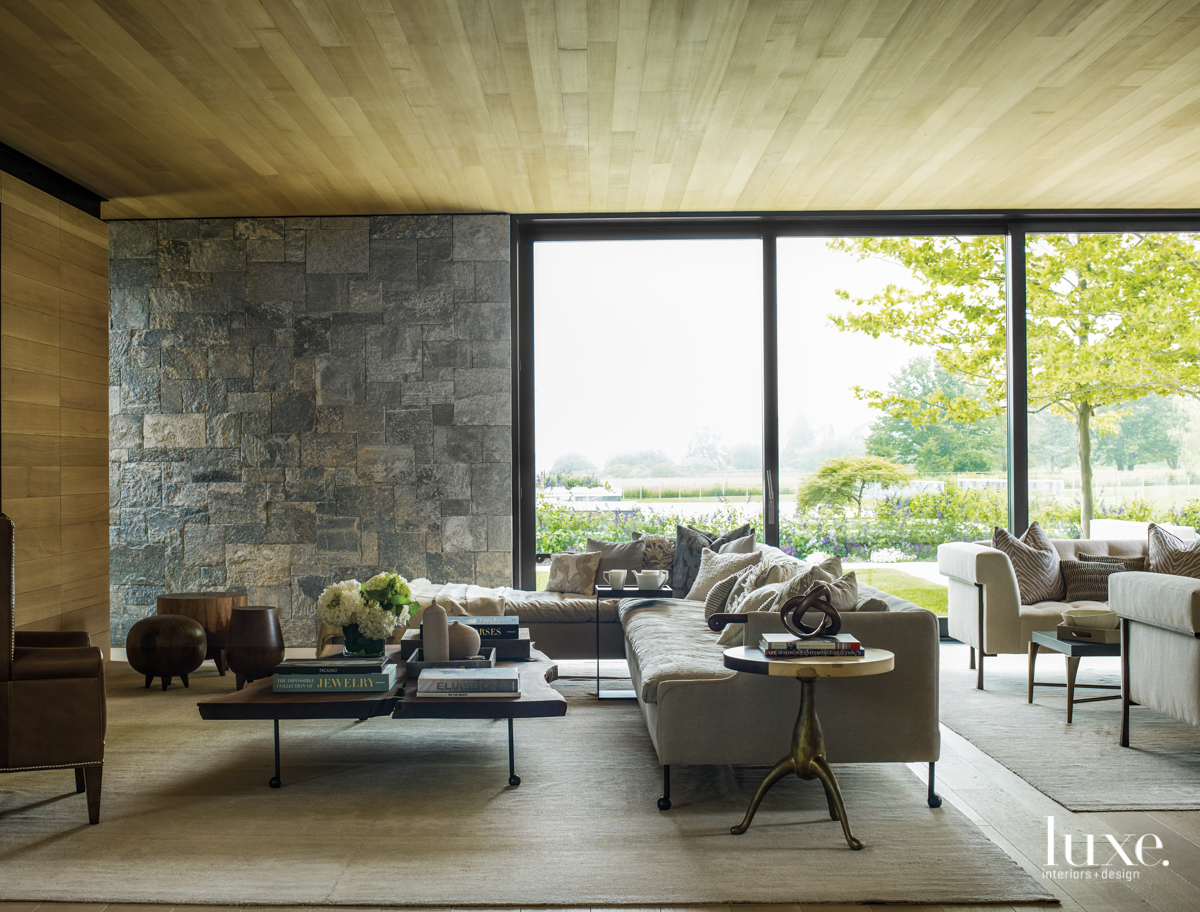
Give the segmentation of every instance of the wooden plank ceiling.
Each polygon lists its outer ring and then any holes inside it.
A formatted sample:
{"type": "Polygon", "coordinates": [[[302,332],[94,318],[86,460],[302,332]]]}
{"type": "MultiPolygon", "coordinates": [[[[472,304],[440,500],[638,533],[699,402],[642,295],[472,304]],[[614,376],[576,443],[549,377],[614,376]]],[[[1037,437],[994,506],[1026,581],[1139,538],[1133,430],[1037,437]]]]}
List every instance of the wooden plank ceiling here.
{"type": "Polygon", "coordinates": [[[523,0],[0,0],[0,140],[108,197],[106,218],[472,211],[510,212],[1138,207],[1200,207],[1200,0],[523,0]]]}

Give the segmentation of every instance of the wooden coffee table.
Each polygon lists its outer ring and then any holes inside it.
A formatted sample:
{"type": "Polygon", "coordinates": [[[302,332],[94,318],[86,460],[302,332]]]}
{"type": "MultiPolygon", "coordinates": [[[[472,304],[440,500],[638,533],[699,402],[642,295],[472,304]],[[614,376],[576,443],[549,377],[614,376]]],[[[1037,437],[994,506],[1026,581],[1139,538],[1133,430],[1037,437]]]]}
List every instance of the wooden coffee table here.
{"type": "Polygon", "coordinates": [[[1028,654],[1027,703],[1033,703],[1034,686],[1065,687],[1067,692],[1066,722],[1073,723],[1073,705],[1084,703],[1120,699],[1120,685],[1077,684],[1076,679],[1080,657],[1120,657],[1122,648],[1119,643],[1109,644],[1057,639],[1056,633],[1036,631],[1032,633],[1028,654]],[[1040,648],[1060,653],[1066,658],[1066,683],[1035,682],[1035,663],[1040,648]],[[1119,692],[1111,695],[1082,698],[1075,698],[1076,689],[1112,690],[1119,692]]]}
{"type": "MultiPolygon", "coordinates": [[[[281,787],[279,724],[281,720],[364,719],[388,715],[395,719],[508,719],[509,786],[519,786],[521,779],[515,774],[513,721],[519,718],[537,718],[566,715],[566,699],[549,685],[558,677],[557,665],[539,650],[531,649],[531,659],[496,663],[502,667],[518,667],[521,672],[522,696],[514,698],[487,696],[464,698],[415,697],[416,679],[407,680],[404,660],[400,656],[400,645],[387,646],[388,659],[397,666],[397,685],[386,693],[274,693],[271,678],[257,681],[236,692],[200,702],[197,707],[204,720],[271,720],[274,724],[275,772],[269,783],[272,788],[281,787]]],[[[341,646],[325,649],[326,655],[339,655],[341,646]]]]}

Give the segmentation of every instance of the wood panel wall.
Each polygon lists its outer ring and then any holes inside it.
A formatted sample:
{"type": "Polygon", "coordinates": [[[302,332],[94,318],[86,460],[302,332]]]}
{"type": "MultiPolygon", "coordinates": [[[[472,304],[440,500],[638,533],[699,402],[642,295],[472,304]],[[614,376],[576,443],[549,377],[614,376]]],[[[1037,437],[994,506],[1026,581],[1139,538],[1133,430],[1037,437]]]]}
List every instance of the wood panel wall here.
{"type": "Polygon", "coordinates": [[[18,629],[85,630],[95,644],[109,652],[108,399],[108,231],[105,223],[5,173],[0,174],[0,457],[0,504],[16,525],[16,620],[18,629]]]}

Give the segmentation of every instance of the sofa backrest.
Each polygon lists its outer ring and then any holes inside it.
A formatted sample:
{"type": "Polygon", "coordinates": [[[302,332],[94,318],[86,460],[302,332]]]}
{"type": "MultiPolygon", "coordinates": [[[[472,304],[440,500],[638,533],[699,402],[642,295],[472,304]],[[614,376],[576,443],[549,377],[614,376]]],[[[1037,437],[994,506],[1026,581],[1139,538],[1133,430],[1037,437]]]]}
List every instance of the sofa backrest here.
{"type": "Polygon", "coordinates": [[[1080,554],[1101,555],[1121,557],[1146,557],[1148,553],[1148,544],[1146,540],[1110,540],[1102,539],[1070,540],[1054,539],[1052,542],[1062,559],[1078,560],[1080,554]]]}

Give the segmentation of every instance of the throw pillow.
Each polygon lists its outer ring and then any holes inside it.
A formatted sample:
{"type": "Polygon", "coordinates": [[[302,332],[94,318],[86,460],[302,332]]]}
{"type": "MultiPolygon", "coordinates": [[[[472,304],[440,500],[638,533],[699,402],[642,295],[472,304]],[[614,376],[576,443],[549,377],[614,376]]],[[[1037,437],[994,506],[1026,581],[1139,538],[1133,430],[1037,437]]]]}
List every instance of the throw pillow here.
{"type": "Polygon", "coordinates": [[[587,543],[587,552],[600,552],[601,558],[594,582],[599,586],[607,583],[606,573],[610,570],[621,569],[636,571],[642,569],[645,547],[645,543],[640,541],[622,542],[605,542],[588,538],[587,543]]]}
{"type": "Polygon", "coordinates": [[[861,602],[857,607],[855,611],[864,612],[889,611],[888,603],[882,599],[874,597],[869,597],[861,602]]]}
{"type": "Polygon", "coordinates": [[[1060,563],[1066,590],[1064,600],[1069,602],[1080,601],[1094,601],[1107,602],[1109,595],[1109,577],[1116,573],[1125,572],[1125,567],[1117,563],[1094,561],[1086,561],[1064,560],[1060,563]]]}
{"type": "Polygon", "coordinates": [[[715,550],[722,554],[733,553],[752,553],[755,549],[755,537],[753,533],[743,537],[735,539],[719,546],[715,550]]]}
{"type": "MultiPolygon", "coordinates": [[[[733,601],[732,597],[726,611],[730,613],[749,613],[757,611],[774,611],[791,598],[804,595],[816,581],[830,583],[835,579],[819,565],[810,567],[803,572],[788,580],[776,583],[764,583],[740,596],[736,607],[732,607],[733,601]]],[[[718,645],[742,645],[744,641],[744,624],[731,624],[726,627],[718,641],[718,645]]],[[[840,569],[840,559],[835,558],[838,562],[840,569]]]]}
{"type": "Polygon", "coordinates": [[[672,566],[676,540],[674,536],[647,534],[635,531],[632,535],[632,540],[644,542],[645,548],[643,559],[642,569],[649,570],[672,571],[672,566]]]}
{"type": "Polygon", "coordinates": [[[993,546],[1008,555],[1017,580],[1021,604],[1030,605],[1043,601],[1059,600],[1063,593],[1059,554],[1040,527],[1037,522],[1032,522],[1022,538],[1018,539],[1006,530],[999,527],[994,527],[993,546]]]}
{"type": "Polygon", "coordinates": [[[570,552],[557,552],[552,555],[550,573],[546,588],[548,592],[576,593],[584,595],[594,595],[594,581],[601,557],[599,552],[574,553],[570,552]]]}
{"type": "Polygon", "coordinates": [[[1078,556],[1081,561],[1118,564],[1126,571],[1147,571],[1147,559],[1143,557],[1128,557],[1105,555],[1095,555],[1080,553],[1078,556]]]}
{"type": "Polygon", "coordinates": [[[678,525],[671,574],[672,593],[675,598],[684,598],[691,589],[693,585],[700,566],[703,549],[711,546],[713,539],[708,534],[684,525],[678,525]]]}
{"type": "Polygon", "coordinates": [[[856,572],[852,571],[828,584],[831,595],[830,602],[835,609],[841,613],[854,612],[858,606],[858,595],[856,572]]]}
{"type": "Polygon", "coordinates": [[[702,552],[701,563],[693,585],[686,596],[687,600],[704,601],[709,591],[715,584],[749,566],[759,563],[762,557],[762,552],[720,554],[709,548],[703,548],[702,552]]]}
{"type": "Polygon", "coordinates": [[[743,570],[729,576],[715,584],[710,590],[705,599],[705,617],[706,621],[712,614],[724,612],[729,595],[742,572],[749,568],[743,570]]]}
{"type": "Polygon", "coordinates": [[[749,536],[752,540],[756,534],[756,528],[747,523],[735,529],[713,538],[711,546],[712,550],[720,552],[721,547],[736,540],[749,536]]]}
{"type": "Polygon", "coordinates": [[[1169,574],[1194,578],[1200,578],[1200,540],[1185,542],[1173,534],[1154,523],[1150,523],[1148,529],[1149,559],[1150,572],[1169,574]]]}

